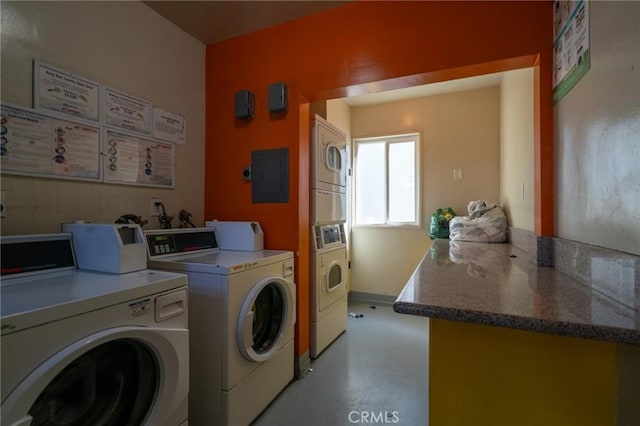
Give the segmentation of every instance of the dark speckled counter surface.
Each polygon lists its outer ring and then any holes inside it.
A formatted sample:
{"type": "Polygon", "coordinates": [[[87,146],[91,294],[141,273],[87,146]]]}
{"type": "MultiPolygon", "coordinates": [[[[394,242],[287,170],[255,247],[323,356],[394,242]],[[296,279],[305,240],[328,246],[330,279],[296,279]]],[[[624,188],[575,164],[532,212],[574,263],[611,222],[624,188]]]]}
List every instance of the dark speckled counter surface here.
{"type": "Polygon", "coordinates": [[[640,345],[640,314],[634,309],[616,301],[553,268],[537,266],[530,262],[527,253],[509,244],[498,244],[459,242],[440,239],[435,241],[394,303],[394,311],[401,313],[450,320],[607,341],[612,342],[640,345]]]}

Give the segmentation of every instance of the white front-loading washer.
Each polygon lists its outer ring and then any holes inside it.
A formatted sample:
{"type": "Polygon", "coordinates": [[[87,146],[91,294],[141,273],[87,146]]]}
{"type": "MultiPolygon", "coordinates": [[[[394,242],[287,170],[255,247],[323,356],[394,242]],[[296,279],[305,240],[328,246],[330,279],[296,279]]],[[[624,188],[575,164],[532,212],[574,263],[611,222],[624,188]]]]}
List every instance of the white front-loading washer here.
{"type": "Polygon", "coordinates": [[[312,250],[313,254],[311,265],[311,322],[310,345],[310,357],[315,358],[346,330],[348,303],[348,271],[349,265],[347,257],[346,239],[343,224],[312,226],[312,250]]]}
{"type": "Polygon", "coordinates": [[[82,271],[77,269],[70,234],[2,237],[1,320],[1,399],[1,424],[6,425],[84,425],[93,424],[164,425],[173,426],[186,424],[188,419],[188,375],[187,282],[184,274],[144,270],[122,274],[82,271]]]}
{"type": "Polygon", "coordinates": [[[294,373],[294,335],[296,288],[292,281],[294,274],[293,252],[269,250],[247,251],[218,250],[213,228],[196,228],[189,229],[145,231],[149,254],[148,268],[186,273],[189,280],[189,309],[191,368],[189,420],[193,425],[249,425],[291,381],[294,373]]]}

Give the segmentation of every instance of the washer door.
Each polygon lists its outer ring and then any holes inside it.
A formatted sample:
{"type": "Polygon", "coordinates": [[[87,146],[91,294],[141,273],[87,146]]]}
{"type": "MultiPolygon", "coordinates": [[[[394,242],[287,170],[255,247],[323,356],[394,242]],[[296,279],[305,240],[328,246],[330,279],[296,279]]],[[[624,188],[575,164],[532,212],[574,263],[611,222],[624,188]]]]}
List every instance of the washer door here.
{"type": "Polygon", "coordinates": [[[53,425],[128,424],[132,425],[151,424],[165,420],[176,404],[174,394],[186,395],[188,388],[188,365],[180,365],[188,355],[188,331],[148,328],[122,327],[116,329],[106,330],[81,340],[67,347],[40,365],[16,387],[2,404],[2,423],[9,425],[53,425]]]}
{"type": "Polygon", "coordinates": [[[157,362],[150,348],[136,340],[128,339],[119,339],[101,345],[85,353],[68,365],[46,386],[29,411],[29,415],[33,418],[32,425],[49,424],[140,424],[150,410],[156,395],[159,379],[157,362]]]}
{"type": "Polygon", "coordinates": [[[245,359],[255,362],[262,362],[271,358],[288,342],[295,320],[295,285],[291,282],[278,277],[268,277],[259,281],[251,290],[244,301],[239,315],[237,331],[237,340],[240,351],[245,359]]]}

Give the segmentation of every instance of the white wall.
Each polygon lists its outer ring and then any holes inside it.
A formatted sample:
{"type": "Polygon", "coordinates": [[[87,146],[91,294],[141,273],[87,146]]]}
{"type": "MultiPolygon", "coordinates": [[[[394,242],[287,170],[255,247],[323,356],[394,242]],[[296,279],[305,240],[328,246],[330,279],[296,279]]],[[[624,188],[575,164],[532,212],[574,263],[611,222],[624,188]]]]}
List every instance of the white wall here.
{"type": "Polygon", "coordinates": [[[534,228],[534,183],[533,140],[534,136],[533,123],[533,68],[521,69],[504,73],[501,87],[501,120],[500,167],[500,203],[503,207],[508,218],[510,226],[533,232],[534,228]],[[524,190],[522,195],[522,185],[524,185],[524,190]]]}
{"type": "MultiPolygon", "coordinates": [[[[2,219],[2,234],[46,233],[58,231],[59,222],[82,219],[97,222],[112,222],[123,213],[133,213],[149,219],[149,197],[162,198],[169,214],[176,215],[183,208],[192,213],[195,223],[203,224],[204,204],[204,148],[205,46],[175,26],[140,2],[13,2],[1,1],[1,101],[28,107],[32,107],[32,60],[38,59],[45,63],[148,100],[158,107],[184,115],[187,119],[187,144],[176,148],[176,189],[162,189],[2,175],[1,184],[6,200],[6,217],[2,219]]],[[[159,227],[157,219],[153,217],[146,229],[159,227]]]]}
{"type": "Polygon", "coordinates": [[[468,201],[482,199],[498,202],[500,194],[500,86],[475,90],[413,99],[370,106],[351,107],[351,132],[353,138],[417,131],[421,132],[422,216],[422,228],[416,229],[380,228],[361,227],[352,229],[352,254],[351,291],[397,296],[430,246],[429,231],[429,219],[434,210],[440,207],[451,207],[460,215],[466,215],[468,201]],[[460,181],[453,181],[453,168],[462,168],[464,178],[460,181]]]}
{"type": "Polygon", "coordinates": [[[554,108],[555,116],[556,194],[555,213],[556,233],[559,237],[640,255],[640,2],[590,2],[590,38],[591,68],[577,84],[554,108]]]}
{"type": "Polygon", "coordinates": [[[326,100],[326,120],[344,132],[347,138],[347,142],[351,144],[351,112],[350,107],[343,99],[326,100]]]}

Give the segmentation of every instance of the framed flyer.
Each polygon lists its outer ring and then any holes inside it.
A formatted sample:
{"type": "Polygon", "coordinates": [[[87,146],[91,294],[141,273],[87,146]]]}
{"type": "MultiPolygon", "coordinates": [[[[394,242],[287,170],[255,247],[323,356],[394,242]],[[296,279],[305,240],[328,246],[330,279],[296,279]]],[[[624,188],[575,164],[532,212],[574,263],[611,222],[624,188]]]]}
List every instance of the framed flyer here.
{"type": "Polygon", "coordinates": [[[153,137],[159,139],[170,142],[180,144],[186,144],[186,118],[180,115],[166,111],[156,107],[153,107],[153,116],[152,133],[153,137]]]}
{"type": "Polygon", "coordinates": [[[100,85],[97,83],[42,63],[35,59],[33,77],[34,81],[33,100],[34,109],[52,111],[83,119],[100,122],[100,85]]]}
{"type": "Polygon", "coordinates": [[[104,129],[104,154],[103,158],[104,176],[104,182],[146,186],[174,187],[175,163],[175,145],[110,129],[104,129]]]}
{"type": "Polygon", "coordinates": [[[0,161],[2,173],[47,177],[101,181],[100,159],[100,127],[72,120],[64,120],[28,109],[2,103],[0,112],[1,130],[0,161]]]}
{"type": "Polygon", "coordinates": [[[584,0],[575,1],[565,0],[554,0],[554,39],[553,62],[553,100],[555,104],[566,95],[590,69],[589,2],[584,0]]]}
{"type": "Polygon", "coordinates": [[[151,130],[151,113],[152,107],[150,102],[106,86],[103,86],[103,105],[102,109],[104,118],[102,122],[106,125],[116,127],[129,131],[150,134],[151,130]]]}

